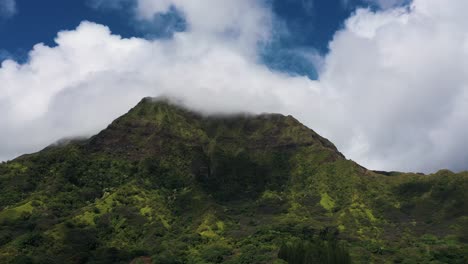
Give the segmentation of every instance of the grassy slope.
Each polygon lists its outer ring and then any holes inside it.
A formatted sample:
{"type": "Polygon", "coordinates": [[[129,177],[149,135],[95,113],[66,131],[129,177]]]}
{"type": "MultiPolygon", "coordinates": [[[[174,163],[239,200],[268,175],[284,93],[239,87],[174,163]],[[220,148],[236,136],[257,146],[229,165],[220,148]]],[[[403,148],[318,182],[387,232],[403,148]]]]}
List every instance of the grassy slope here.
{"type": "Polygon", "coordinates": [[[74,142],[64,146],[50,147],[39,153],[24,156],[0,166],[0,261],[21,263],[127,263],[141,256],[149,256],[154,263],[282,263],[276,256],[282,242],[298,239],[317,239],[325,234],[334,236],[348,244],[355,263],[466,263],[468,235],[468,173],[454,174],[448,171],[441,171],[433,175],[401,174],[384,175],[369,171],[344,158],[332,144],[290,117],[278,115],[219,117],[204,118],[163,101],[155,103],[147,98],[127,114],[113,122],[107,129],[89,140],[74,142]]]}

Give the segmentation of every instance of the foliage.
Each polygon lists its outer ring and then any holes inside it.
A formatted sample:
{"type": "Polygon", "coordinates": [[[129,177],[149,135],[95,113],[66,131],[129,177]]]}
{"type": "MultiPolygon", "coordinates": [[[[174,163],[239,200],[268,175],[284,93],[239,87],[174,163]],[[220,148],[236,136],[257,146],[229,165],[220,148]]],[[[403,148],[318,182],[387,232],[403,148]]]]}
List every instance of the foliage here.
{"type": "Polygon", "coordinates": [[[317,239],[310,241],[296,240],[292,242],[287,242],[282,245],[279,250],[278,257],[290,264],[311,264],[315,263],[332,264],[346,264],[351,263],[351,258],[349,253],[345,246],[334,239],[326,240],[317,239]]]}

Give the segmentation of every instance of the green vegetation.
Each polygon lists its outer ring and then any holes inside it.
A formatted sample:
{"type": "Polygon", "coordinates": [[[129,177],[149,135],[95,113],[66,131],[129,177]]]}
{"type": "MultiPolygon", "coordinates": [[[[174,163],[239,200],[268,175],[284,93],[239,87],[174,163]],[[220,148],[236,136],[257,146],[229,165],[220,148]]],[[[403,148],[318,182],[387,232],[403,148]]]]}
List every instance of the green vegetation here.
{"type": "Polygon", "coordinates": [[[38,153],[23,156],[12,161],[0,164],[0,263],[231,263],[468,263],[468,173],[457,174],[443,171],[430,175],[376,172],[370,171],[344,158],[332,144],[292,118],[279,115],[204,117],[163,101],[146,99],[97,135],[87,140],[73,141],[66,145],[49,147],[38,153]]]}
{"type": "Polygon", "coordinates": [[[278,254],[279,258],[291,264],[311,264],[315,263],[332,264],[347,264],[351,263],[351,258],[345,246],[332,239],[323,241],[319,239],[314,241],[304,241],[298,240],[291,242],[284,243],[280,248],[278,254]]]}

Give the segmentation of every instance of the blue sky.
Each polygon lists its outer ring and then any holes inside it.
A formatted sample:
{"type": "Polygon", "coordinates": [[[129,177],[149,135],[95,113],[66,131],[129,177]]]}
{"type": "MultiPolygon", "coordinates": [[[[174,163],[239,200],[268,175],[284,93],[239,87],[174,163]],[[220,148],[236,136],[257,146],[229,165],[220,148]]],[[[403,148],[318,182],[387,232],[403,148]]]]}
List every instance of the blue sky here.
{"type": "MultiPolygon", "coordinates": [[[[130,10],[135,7],[131,1],[121,0],[114,1],[114,5],[99,5],[89,0],[74,0],[70,1],[56,0],[43,0],[39,1],[21,0],[16,0],[16,11],[12,14],[4,14],[0,21],[0,59],[13,58],[18,61],[26,61],[28,52],[36,43],[44,43],[49,46],[55,46],[54,40],[58,31],[74,29],[84,20],[106,25],[116,34],[126,37],[136,37],[153,38],[170,37],[173,30],[184,31],[184,19],[176,11],[156,16],[152,22],[135,21],[130,10]]],[[[276,70],[285,71],[292,74],[307,75],[312,78],[316,78],[317,74],[314,65],[308,60],[303,58],[299,53],[304,51],[317,53],[322,55],[328,52],[328,44],[337,30],[341,28],[345,19],[358,7],[377,7],[367,1],[353,0],[269,0],[265,3],[270,6],[276,16],[276,35],[267,46],[262,46],[263,61],[271,68],[276,70]]]]}

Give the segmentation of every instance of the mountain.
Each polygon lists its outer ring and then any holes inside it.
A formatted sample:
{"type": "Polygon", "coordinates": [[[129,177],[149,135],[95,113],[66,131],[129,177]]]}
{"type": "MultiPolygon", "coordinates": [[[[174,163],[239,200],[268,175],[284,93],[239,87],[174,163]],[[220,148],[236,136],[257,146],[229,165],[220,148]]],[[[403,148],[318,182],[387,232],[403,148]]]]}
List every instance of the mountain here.
{"type": "Polygon", "coordinates": [[[332,143],[290,116],[275,114],[255,115],[203,116],[176,105],[169,100],[145,98],[139,104],[95,136],[88,139],[72,140],[52,145],[37,153],[26,155],[0,165],[0,263],[305,263],[468,263],[468,172],[456,174],[444,169],[432,175],[371,171],[344,157],[332,143]]]}

